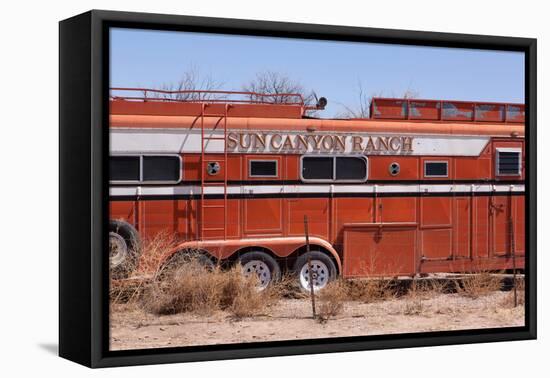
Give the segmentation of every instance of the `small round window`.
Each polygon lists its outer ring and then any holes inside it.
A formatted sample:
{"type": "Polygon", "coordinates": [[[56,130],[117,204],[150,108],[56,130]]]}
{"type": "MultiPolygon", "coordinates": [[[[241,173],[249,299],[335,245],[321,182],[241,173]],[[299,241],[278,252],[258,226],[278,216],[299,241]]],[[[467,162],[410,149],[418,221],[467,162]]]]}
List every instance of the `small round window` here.
{"type": "Polygon", "coordinates": [[[400,172],[400,165],[396,162],[392,162],[389,166],[389,173],[393,176],[395,176],[399,174],[400,172]]]}
{"type": "Polygon", "coordinates": [[[217,162],[209,162],[207,165],[206,170],[207,168],[207,173],[210,175],[217,175],[219,172],[221,168],[219,163],[217,162]]]}

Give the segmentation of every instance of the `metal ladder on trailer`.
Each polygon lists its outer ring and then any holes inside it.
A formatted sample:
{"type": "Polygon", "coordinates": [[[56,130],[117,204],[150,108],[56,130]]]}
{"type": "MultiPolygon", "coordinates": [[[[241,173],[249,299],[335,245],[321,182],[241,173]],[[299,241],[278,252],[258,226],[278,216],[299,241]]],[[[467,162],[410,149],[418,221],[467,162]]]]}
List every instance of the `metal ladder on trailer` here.
{"type": "MultiPolygon", "coordinates": [[[[227,239],[227,181],[228,176],[226,139],[227,135],[227,116],[230,104],[224,104],[224,113],[207,113],[206,108],[210,105],[203,103],[201,106],[200,125],[201,123],[201,153],[200,162],[201,172],[200,176],[201,180],[200,208],[199,233],[200,240],[204,240],[205,231],[223,231],[223,240],[227,239]],[[208,142],[218,140],[223,141],[223,159],[216,159],[220,166],[223,172],[223,179],[214,181],[206,181],[207,171],[206,158],[209,153],[205,151],[208,146],[208,142]],[[204,226],[212,223],[206,220],[205,215],[205,209],[218,209],[223,207],[223,221],[220,226],[216,225],[213,227],[206,227],[204,226]],[[223,188],[223,204],[205,204],[205,194],[207,188],[214,188],[223,188]],[[209,134],[205,136],[205,118],[219,118],[209,134]],[[222,137],[213,133],[220,130],[220,124],[224,128],[222,137]]],[[[219,194],[216,190],[215,194],[219,194]]],[[[220,221],[217,218],[216,222],[220,221]]]]}

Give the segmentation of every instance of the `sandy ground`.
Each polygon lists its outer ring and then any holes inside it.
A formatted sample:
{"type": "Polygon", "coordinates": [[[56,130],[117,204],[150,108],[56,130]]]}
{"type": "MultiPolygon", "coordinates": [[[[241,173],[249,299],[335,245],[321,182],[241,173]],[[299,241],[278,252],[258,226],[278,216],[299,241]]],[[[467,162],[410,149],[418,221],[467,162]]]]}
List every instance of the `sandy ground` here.
{"type": "Polygon", "coordinates": [[[524,306],[513,308],[503,302],[510,292],[495,292],[487,296],[475,299],[466,298],[456,294],[439,294],[429,298],[419,299],[403,298],[367,304],[356,302],[346,302],[342,313],[322,324],[311,318],[311,305],[308,300],[298,299],[285,299],[270,308],[265,315],[235,320],[228,313],[220,312],[207,317],[188,314],[158,316],[146,313],[135,305],[113,305],[111,315],[111,350],[117,350],[251,342],[335,337],[432,331],[520,326],[524,326],[524,306]]]}

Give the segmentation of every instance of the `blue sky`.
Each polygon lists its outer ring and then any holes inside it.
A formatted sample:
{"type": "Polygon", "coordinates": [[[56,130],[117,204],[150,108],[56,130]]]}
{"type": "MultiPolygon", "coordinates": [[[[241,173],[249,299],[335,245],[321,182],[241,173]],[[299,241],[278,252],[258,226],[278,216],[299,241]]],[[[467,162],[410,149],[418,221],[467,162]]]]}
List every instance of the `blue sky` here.
{"type": "Polygon", "coordinates": [[[360,82],[367,95],[374,94],[397,98],[409,89],[417,93],[419,98],[524,103],[524,53],[513,52],[441,48],[276,38],[124,29],[111,29],[111,87],[160,87],[164,84],[177,83],[185,71],[193,69],[203,76],[210,76],[227,90],[239,90],[259,72],[268,70],[282,73],[301,83],[307,89],[314,90],[318,96],[327,97],[329,106],[319,116],[330,117],[345,110],[342,104],[354,109],[358,104],[358,88],[360,82]]]}

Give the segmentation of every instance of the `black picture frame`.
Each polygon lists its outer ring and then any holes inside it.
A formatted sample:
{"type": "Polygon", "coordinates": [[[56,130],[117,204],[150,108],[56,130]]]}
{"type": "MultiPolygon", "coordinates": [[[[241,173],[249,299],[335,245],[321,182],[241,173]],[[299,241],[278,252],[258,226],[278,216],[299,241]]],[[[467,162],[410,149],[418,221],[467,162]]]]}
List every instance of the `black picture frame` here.
{"type": "Polygon", "coordinates": [[[101,367],[289,355],[488,342],[535,339],[537,334],[536,299],[536,39],[396,30],[214,18],[93,10],[60,22],[59,83],[60,170],[59,279],[59,356],[90,367],[101,367]],[[525,52],[526,148],[527,169],[526,174],[526,318],[524,327],[338,338],[170,348],[123,351],[108,351],[108,262],[103,251],[107,251],[108,217],[108,182],[106,178],[108,149],[108,129],[109,49],[108,28],[116,27],[251,35],[370,42],[413,45],[517,51],[525,52]]]}

